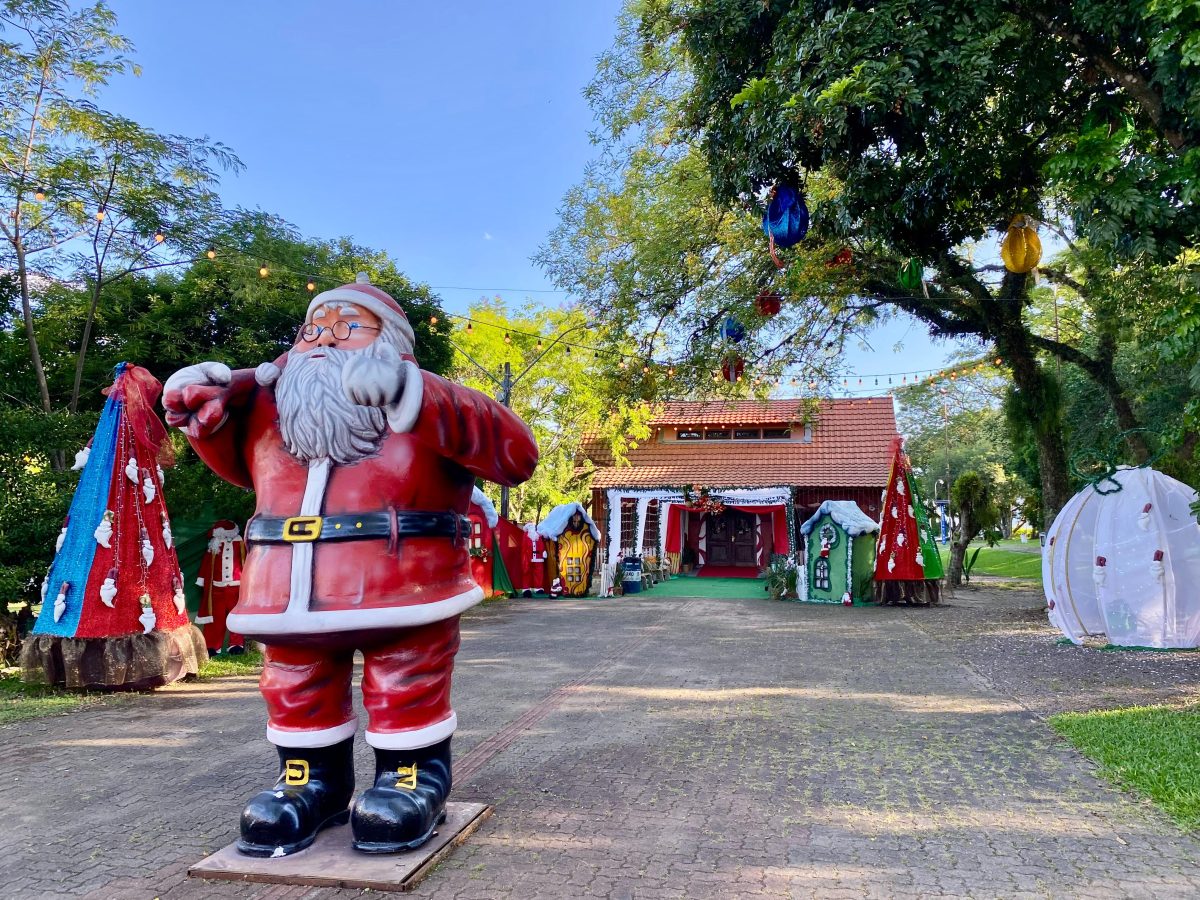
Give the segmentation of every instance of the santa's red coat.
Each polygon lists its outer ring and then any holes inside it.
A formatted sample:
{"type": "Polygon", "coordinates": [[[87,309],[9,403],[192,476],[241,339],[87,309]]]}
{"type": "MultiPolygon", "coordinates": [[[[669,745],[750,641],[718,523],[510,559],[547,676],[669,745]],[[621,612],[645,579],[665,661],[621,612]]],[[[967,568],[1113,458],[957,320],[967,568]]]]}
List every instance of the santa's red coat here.
{"type": "MultiPolygon", "coordinates": [[[[208,437],[188,438],[196,452],[221,478],[256,491],[256,516],[343,515],[398,511],[468,512],[475,477],[509,486],[528,480],[537,462],[537,448],[529,428],[512,412],[484,395],[421,370],[420,374],[421,406],[410,432],[385,434],[376,454],[348,465],[300,462],[284,449],[272,387],[254,384],[252,370],[234,372],[231,395],[239,397],[223,425],[208,437]]],[[[251,544],[243,569],[241,598],[228,622],[229,630],[274,643],[320,643],[323,636],[416,626],[453,617],[481,600],[484,592],[472,580],[466,536],[460,542],[448,537],[383,538],[295,544],[251,544]]]]}

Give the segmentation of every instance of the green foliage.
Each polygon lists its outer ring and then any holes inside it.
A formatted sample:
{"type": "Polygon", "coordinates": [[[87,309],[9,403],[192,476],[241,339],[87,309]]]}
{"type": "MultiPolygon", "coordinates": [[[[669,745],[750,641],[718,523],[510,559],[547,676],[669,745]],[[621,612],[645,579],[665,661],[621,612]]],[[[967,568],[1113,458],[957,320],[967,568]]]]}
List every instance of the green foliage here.
{"type": "Polygon", "coordinates": [[[1194,705],[1185,708],[1145,707],[1056,715],[1049,720],[1052,727],[1069,740],[1082,752],[1099,763],[1104,776],[1119,786],[1146,796],[1185,829],[1200,829],[1200,709],[1194,705]]]}
{"type": "Polygon", "coordinates": [[[37,409],[11,407],[0,404],[0,433],[5,437],[0,443],[0,490],[5,500],[0,506],[0,577],[0,613],[6,612],[8,604],[19,602],[31,605],[38,602],[40,587],[78,479],[78,473],[54,467],[55,453],[69,460],[90,438],[97,420],[95,415],[71,416],[64,413],[46,414],[37,409]]]}
{"type": "MultiPolygon", "coordinates": [[[[515,521],[537,521],[554,506],[566,502],[590,502],[581,447],[586,436],[590,448],[616,460],[622,459],[631,442],[649,437],[648,421],[651,410],[609,391],[619,373],[609,359],[570,345],[590,346],[600,339],[582,309],[549,309],[529,304],[511,311],[501,298],[479,300],[469,308],[472,330],[457,329],[452,341],[464,351],[455,355],[454,379],[489,395],[497,396],[504,365],[510,365],[514,381],[510,407],[532,428],[539,447],[539,464],[532,478],[510,492],[510,517],[515,521]]],[[[499,489],[485,486],[495,501],[499,489]]]]}
{"type": "Polygon", "coordinates": [[[772,600],[795,598],[797,594],[799,571],[787,556],[782,554],[773,554],[769,564],[760,574],[764,581],[764,587],[772,600]]]}
{"type": "Polygon", "coordinates": [[[702,143],[717,195],[733,202],[797,167],[803,172],[832,171],[845,189],[818,211],[817,226],[884,238],[893,246],[930,261],[1006,222],[1013,214],[1052,204],[1068,209],[1078,232],[1112,255],[1172,258],[1195,239],[1200,223],[1195,197],[1200,127],[1200,69],[1195,65],[1197,12],[1184,0],[1121,4],[1086,2],[1028,9],[994,1],[915,5],[904,0],[864,4],[807,0],[769,3],[702,1],[642,6],[643,27],[682,45],[694,77],[683,128],[702,143]]]}

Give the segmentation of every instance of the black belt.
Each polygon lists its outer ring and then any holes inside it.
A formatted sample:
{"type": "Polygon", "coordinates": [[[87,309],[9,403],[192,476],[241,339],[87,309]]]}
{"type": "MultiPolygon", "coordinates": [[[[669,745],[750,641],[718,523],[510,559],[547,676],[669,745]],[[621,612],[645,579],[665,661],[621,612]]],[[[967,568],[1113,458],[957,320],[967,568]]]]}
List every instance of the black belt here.
{"type": "Polygon", "coordinates": [[[247,543],[301,543],[378,538],[397,539],[411,537],[453,537],[456,543],[471,534],[472,527],[470,518],[450,512],[390,511],[351,515],[278,517],[256,516],[248,522],[246,536],[247,543]]]}

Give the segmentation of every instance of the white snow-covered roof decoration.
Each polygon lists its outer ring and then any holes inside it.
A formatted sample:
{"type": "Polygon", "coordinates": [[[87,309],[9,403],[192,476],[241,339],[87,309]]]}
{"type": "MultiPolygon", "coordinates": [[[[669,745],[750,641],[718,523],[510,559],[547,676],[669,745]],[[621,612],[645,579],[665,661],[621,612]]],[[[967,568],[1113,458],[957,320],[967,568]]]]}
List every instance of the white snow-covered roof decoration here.
{"type": "Polygon", "coordinates": [[[489,527],[493,528],[497,525],[499,517],[494,505],[492,501],[478,487],[474,487],[471,500],[471,504],[480,508],[489,527]]]}
{"type": "Polygon", "coordinates": [[[571,518],[575,512],[581,513],[591,532],[594,539],[600,540],[600,531],[592,519],[579,503],[575,502],[558,505],[549,512],[538,526],[537,531],[542,537],[555,540],[565,531],[571,518]]]}
{"type": "Polygon", "coordinates": [[[815,526],[818,520],[827,514],[852,537],[867,533],[874,533],[880,530],[879,524],[865,514],[854,501],[834,500],[825,500],[819,507],[812,517],[800,526],[800,533],[807,536],[815,526]]]}

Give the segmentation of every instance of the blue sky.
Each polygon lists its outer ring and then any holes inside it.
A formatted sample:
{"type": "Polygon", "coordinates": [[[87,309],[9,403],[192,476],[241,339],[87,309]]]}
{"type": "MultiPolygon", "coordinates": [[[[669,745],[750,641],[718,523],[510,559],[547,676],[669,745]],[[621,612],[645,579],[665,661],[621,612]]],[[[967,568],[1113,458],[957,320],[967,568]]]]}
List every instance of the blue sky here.
{"type": "MultiPolygon", "coordinates": [[[[566,300],[529,259],[554,225],[559,202],[594,153],[587,135],[593,120],[581,92],[594,73],[595,58],[612,42],[618,0],[554,0],[439,4],[356,0],[249,0],[196,4],[111,0],[122,32],[133,40],[143,75],[113,81],[101,97],[101,104],[160,131],[215,138],[234,149],[247,170],[222,180],[225,202],[279,214],[313,237],[351,236],[359,243],[387,250],[413,279],[435,286],[449,311],[460,311],[483,294],[555,304],[566,300]]],[[[903,319],[871,336],[872,352],[848,347],[847,361],[859,373],[902,371],[939,366],[951,347],[929,344],[922,325],[903,319]]]]}

